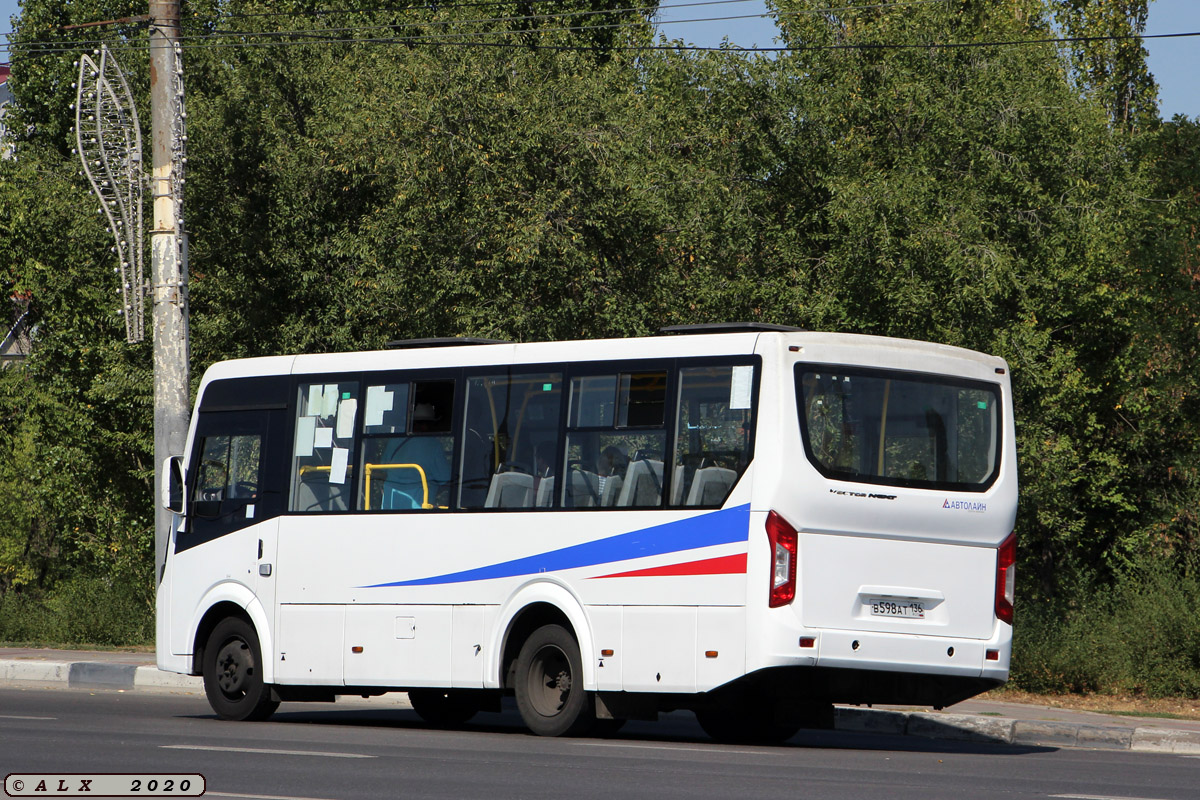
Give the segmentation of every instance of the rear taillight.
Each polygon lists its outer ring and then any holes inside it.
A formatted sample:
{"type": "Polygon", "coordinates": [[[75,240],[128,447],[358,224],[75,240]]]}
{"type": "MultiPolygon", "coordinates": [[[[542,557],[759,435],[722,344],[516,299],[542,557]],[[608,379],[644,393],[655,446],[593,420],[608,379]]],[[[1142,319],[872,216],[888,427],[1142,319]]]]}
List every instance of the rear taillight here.
{"type": "Polygon", "coordinates": [[[1008,536],[998,548],[997,557],[995,600],[995,612],[998,619],[1012,625],[1014,618],[1016,543],[1016,536],[1015,532],[1008,536]]]}
{"type": "Polygon", "coordinates": [[[772,567],[769,600],[769,607],[774,608],[788,604],[794,599],[796,587],[797,531],[776,512],[770,511],[765,525],[772,555],[772,567]]]}

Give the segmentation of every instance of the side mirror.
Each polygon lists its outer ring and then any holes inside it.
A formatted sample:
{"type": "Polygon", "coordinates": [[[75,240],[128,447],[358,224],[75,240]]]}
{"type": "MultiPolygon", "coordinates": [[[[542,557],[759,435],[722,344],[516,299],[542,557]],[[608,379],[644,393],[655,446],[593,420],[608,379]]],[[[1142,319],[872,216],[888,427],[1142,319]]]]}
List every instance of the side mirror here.
{"type": "Polygon", "coordinates": [[[183,460],[181,456],[171,456],[163,461],[161,476],[161,503],[164,508],[180,514],[184,513],[184,477],[183,460]]]}

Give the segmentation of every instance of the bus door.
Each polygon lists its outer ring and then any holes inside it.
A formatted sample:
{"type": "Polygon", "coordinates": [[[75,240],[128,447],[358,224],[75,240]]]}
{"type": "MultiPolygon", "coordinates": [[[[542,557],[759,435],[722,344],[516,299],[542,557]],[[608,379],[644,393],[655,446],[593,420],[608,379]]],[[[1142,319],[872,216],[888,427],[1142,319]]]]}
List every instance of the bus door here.
{"type": "MultiPolygon", "coordinates": [[[[265,409],[200,411],[188,478],[189,496],[186,525],[176,538],[176,567],[172,605],[182,616],[193,612],[204,593],[213,587],[212,574],[245,586],[259,598],[268,619],[273,619],[276,552],[279,516],[282,511],[286,477],[280,465],[285,453],[286,409],[265,409]],[[182,566],[182,554],[197,567],[182,566]]],[[[171,626],[183,638],[191,620],[176,619],[171,626]]],[[[173,642],[175,652],[190,652],[190,642],[173,642]]]]}

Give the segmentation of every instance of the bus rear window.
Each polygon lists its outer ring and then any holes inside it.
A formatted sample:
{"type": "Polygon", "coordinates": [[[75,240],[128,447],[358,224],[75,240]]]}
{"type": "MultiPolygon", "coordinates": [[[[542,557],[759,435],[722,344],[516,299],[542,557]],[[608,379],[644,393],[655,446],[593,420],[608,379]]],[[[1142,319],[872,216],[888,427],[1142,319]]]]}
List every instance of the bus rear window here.
{"type": "Polygon", "coordinates": [[[1001,398],[998,384],[914,373],[834,366],[797,364],[795,369],[800,425],[807,457],[823,475],[833,479],[887,485],[959,491],[984,491],[993,483],[1000,467],[1001,398]]]}

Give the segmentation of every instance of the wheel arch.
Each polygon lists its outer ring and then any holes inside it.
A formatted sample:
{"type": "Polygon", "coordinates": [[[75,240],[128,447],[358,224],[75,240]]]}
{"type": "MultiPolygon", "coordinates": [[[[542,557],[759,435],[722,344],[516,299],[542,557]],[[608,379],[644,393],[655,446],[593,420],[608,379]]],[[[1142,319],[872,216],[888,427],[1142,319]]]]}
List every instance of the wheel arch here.
{"type": "Polygon", "coordinates": [[[268,617],[260,601],[244,586],[230,583],[219,585],[210,590],[198,607],[205,610],[198,613],[191,626],[192,657],[190,674],[202,675],[203,651],[211,632],[221,620],[230,617],[241,618],[253,627],[258,638],[263,662],[262,667],[264,681],[271,684],[274,679],[274,651],[268,617]]]}
{"type": "Polygon", "coordinates": [[[496,626],[497,638],[491,651],[494,655],[488,674],[495,688],[511,688],[510,675],[522,645],[529,634],[544,624],[560,624],[574,637],[580,652],[585,690],[592,691],[596,689],[591,629],[582,605],[564,585],[548,581],[540,581],[523,587],[502,608],[500,623],[496,626]]]}

